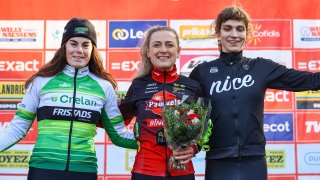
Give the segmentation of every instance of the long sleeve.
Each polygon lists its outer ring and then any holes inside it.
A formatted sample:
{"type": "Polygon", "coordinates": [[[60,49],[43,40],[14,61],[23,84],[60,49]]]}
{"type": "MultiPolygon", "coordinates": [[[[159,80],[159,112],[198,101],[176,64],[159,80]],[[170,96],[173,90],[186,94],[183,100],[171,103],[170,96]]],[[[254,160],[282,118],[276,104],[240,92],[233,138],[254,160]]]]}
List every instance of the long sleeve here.
{"type": "Polygon", "coordinates": [[[132,84],[129,88],[125,97],[121,102],[119,106],[120,112],[121,110],[122,115],[124,118],[126,124],[130,122],[134,116],[136,116],[137,111],[136,110],[134,103],[133,91],[133,87],[134,83],[132,83],[132,84]]]}
{"type": "Polygon", "coordinates": [[[129,131],[125,126],[123,117],[120,112],[117,105],[116,95],[111,86],[110,84],[109,89],[106,93],[106,97],[107,97],[105,106],[103,110],[102,111],[102,122],[107,133],[113,143],[118,146],[126,148],[137,149],[137,142],[135,139],[133,131],[129,131]]]}
{"type": "Polygon", "coordinates": [[[279,89],[291,91],[296,91],[315,90],[319,90],[320,88],[320,72],[314,73],[305,71],[301,71],[293,69],[291,69],[267,59],[264,59],[260,60],[263,65],[264,69],[269,69],[271,70],[267,77],[266,76],[266,80],[268,83],[268,88],[279,89]]]}

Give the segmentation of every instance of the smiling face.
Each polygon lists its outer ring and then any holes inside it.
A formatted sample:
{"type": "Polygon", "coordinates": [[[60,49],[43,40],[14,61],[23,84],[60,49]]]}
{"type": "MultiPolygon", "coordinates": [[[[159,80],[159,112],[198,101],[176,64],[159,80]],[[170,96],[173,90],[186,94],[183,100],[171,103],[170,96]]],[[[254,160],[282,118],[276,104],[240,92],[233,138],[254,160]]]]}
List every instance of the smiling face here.
{"type": "Polygon", "coordinates": [[[91,40],[87,38],[81,37],[73,37],[68,40],[66,44],[66,51],[67,63],[71,66],[77,69],[79,69],[85,67],[89,63],[93,47],[91,40]]]}
{"type": "Polygon", "coordinates": [[[167,70],[171,70],[176,62],[176,60],[179,56],[180,51],[180,47],[178,45],[177,39],[175,34],[172,32],[164,30],[160,31],[158,31],[153,33],[150,37],[149,45],[148,46],[147,55],[150,59],[154,67],[162,71],[167,70]]]}
{"type": "Polygon", "coordinates": [[[221,44],[221,48],[222,52],[227,52],[225,53],[232,52],[237,52],[241,51],[246,40],[246,38],[247,32],[246,27],[243,21],[233,20],[226,20],[228,21],[221,23],[221,28],[219,34],[217,34],[218,40],[219,40],[221,44]]]}

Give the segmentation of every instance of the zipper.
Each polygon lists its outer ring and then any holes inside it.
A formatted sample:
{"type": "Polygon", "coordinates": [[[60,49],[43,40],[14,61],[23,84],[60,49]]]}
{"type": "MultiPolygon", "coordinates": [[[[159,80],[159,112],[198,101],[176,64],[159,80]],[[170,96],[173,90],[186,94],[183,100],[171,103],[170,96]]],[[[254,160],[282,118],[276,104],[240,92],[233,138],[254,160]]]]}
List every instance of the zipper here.
{"type": "MultiPolygon", "coordinates": [[[[169,177],[171,176],[170,171],[169,173],[168,166],[169,162],[167,148],[168,147],[167,144],[167,142],[164,148],[165,148],[165,152],[166,158],[165,156],[166,170],[166,176],[169,177]]],[[[164,103],[163,107],[165,108],[166,104],[166,98],[165,94],[166,86],[166,70],[164,70],[164,75],[163,88],[163,92],[162,90],[163,94],[163,99],[164,103]]]]}
{"type": "MultiPolygon", "coordinates": [[[[235,91],[232,87],[232,98],[231,96],[233,103],[233,113],[235,121],[236,130],[237,140],[237,151],[239,159],[240,161],[241,159],[241,149],[240,136],[239,138],[240,134],[239,121],[237,107],[236,102],[236,98],[235,91]]],[[[236,73],[235,72],[234,68],[232,67],[234,64],[232,60],[229,65],[230,65],[231,72],[231,76],[230,79],[233,79],[234,78],[236,73]]]]}
{"type": "Polygon", "coordinates": [[[73,98],[72,107],[72,115],[70,121],[71,121],[70,124],[69,136],[68,143],[67,161],[66,164],[65,171],[69,171],[70,161],[71,145],[72,133],[73,127],[73,123],[76,119],[76,117],[74,115],[75,106],[76,92],[76,82],[78,70],[79,69],[75,69],[74,84],[73,98]]]}

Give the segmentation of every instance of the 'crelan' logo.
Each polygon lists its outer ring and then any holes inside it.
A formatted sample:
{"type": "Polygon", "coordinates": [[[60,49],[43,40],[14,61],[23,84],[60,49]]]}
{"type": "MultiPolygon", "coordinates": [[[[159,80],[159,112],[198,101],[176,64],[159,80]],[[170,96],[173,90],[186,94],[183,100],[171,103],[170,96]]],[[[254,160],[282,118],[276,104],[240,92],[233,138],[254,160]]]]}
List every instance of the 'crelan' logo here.
{"type": "MultiPolygon", "coordinates": [[[[160,115],[162,115],[162,108],[164,105],[164,103],[163,92],[161,91],[155,94],[154,94],[151,100],[146,102],[147,106],[146,105],[146,110],[150,110],[154,112],[153,113],[160,115]]],[[[182,103],[182,100],[177,98],[176,95],[173,94],[166,91],[165,90],[164,94],[166,98],[166,106],[173,106],[178,105],[182,103]]]]}
{"type": "MultiPolygon", "coordinates": [[[[97,102],[86,98],[82,96],[78,98],[75,98],[75,101],[76,104],[86,105],[89,106],[96,106],[97,104],[97,102]]],[[[70,97],[66,95],[62,95],[59,99],[57,96],[53,96],[52,95],[51,100],[54,102],[58,101],[58,98],[61,103],[71,103],[69,104],[73,103],[73,99],[74,99],[73,97],[70,97]]]]}

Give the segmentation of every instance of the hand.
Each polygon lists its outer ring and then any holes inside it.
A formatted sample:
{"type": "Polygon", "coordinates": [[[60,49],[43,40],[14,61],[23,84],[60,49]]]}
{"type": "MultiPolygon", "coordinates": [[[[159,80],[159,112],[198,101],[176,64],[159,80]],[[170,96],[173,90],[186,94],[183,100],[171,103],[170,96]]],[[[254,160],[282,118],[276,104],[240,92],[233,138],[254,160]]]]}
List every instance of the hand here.
{"type": "Polygon", "coordinates": [[[180,160],[180,164],[187,164],[194,156],[194,151],[192,147],[191,146],[187,146],[186,148],[178,150],[173,151],[174,159],[176,160],[180,160]]]}

